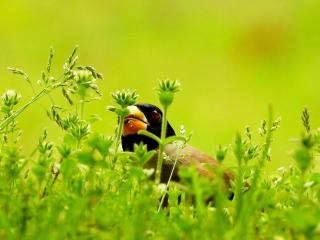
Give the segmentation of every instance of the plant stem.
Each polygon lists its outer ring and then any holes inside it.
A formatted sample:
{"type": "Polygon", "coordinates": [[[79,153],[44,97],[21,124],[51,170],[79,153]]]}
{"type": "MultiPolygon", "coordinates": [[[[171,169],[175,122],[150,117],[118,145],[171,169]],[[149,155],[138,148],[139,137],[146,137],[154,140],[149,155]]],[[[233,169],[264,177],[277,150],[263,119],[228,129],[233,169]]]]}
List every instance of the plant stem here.
{"type": "Polygon", "coordinates": [[[299,193],[299,204],[303,203],[304,197],[304,192],[305,176],[305,171],[302,171],[300,179],[300,184],[299,188],[300,186],[299,193]]]}
{"type": "Polygon", "coordinates": [[[273,112],[271,106],[269,106],[269,113],[267,130],[264,147],[262,151],[262,154],[255,169],[252,182],[250,189],[247,194],[245,202],[242,201],[242,205],[246,205],[241,207],[244,209],[240,212],[237,223],[239,228],[239,236],[243,236],[247,237],[248,230],[250,230],[253,223],[253,219],[254,215],[253,212],[256,208],[257,203],[254,198],[257,190],[259,186],[259,181],[261,176],[261,172],[268,158],[268,154],[272,139],[273,112]]]}
{"type": "Polygon", "coordinates": [[[236,200],[237,198],[236,205],[236,215],[235,220],[238,221],[240,216],[243,209],[243,167],[240,160],[239,162],[238,160],[238,172],[236,184],[236,200]]]}
{"type": "Polygon", "coordinates": [[[218,239],[224,239],[224,236],[227,230],[227,225],[226,216],[224,210],[225,199],[224,196],[224,184],[222,180],[223,178],[223,172],[221,169],[217,169],[217,180],[216,185],[215,204],[216,211],[215,214],[215,220],[216,230],[215,230],[218,237],[218,239]]]}
{"type": "MultiPolygon", "coordinates": [[[[49,191],[52,191],[50,190],[54,187],[53,186],[58,178],[60,174],[60,170],[58,170],[55,174],[54,172],[54,176],[53,178],[50,187],[49,185],[50,189],[49,191]]],[[[49,182],[49,179],[48,182],[45,187],[41,196],[41,198],[45,197],[47,194],[49,182]]],[[[62,163],[64,159],[62,157],[59,162],[59,164],[63,164],[62,163]]]]}
{"type": "Polygon", "coordinates": [[[260,177],[260,173],[263,168],[265,165],[268,157],[268,153],[271,145],[272,137],[272,133],[273,115],[273,111],[271,106],[269,106],[268,122],[267,131],[265,142],[261,157],[255,169],[255,170],[252,182],[250,194],[249,192],[248,196],[251,197],[252,197],[253,192],[256,190],[260,177]]]}
{"type": "Polygon", "coordinates": [[[84,99],[83,97],[80,101],[80,118],[83,119],[84,115],[84,107],[85,101],[84,103],[84,99]]]}
{"type": "Polygon", "coordinates": [[[157,212],[160,212],[162,206],[166,195],[166,193],[168,189],[169,185],[171,181],[171,179],[173,175],[174,169],[175,171],[176,164],[178,159],[176,158],[170,174],[168,181],[166,185],[166,190],[161,199],[160,202],[157,212]]]}
{"type": "Polygon", "coordinates": [[[161,176],[163,161],[163,155],[164,151],[166,134],[167,122],[166,117],[167,119],[167,106],[164,106],[163,114],[162,119],[162,128],[160,141],[159,148],[157,165],[156,172],[156,179],[155,177],[156,184],[159,184],[161,180],[161,176]]]}
{"type": "Polygon", "coordinates": [[[115,141],[115,157],[116,159],[116,155],[118,151],[119,146],[121,141],[121,137],[124,124],[125,116],[120,115],[119,118],[119,122],[117,131],[115,141]]]}
{"type": "Polygon", "coordinates": [[[36,95],[27,103],[21,107],[21,108],[16,111],[11,115],[0,123],[0,130],[4,128],[17,117],[27,108],[36,101],[45,95],[49,90],[46,88],[45,88],[36,95]]]}

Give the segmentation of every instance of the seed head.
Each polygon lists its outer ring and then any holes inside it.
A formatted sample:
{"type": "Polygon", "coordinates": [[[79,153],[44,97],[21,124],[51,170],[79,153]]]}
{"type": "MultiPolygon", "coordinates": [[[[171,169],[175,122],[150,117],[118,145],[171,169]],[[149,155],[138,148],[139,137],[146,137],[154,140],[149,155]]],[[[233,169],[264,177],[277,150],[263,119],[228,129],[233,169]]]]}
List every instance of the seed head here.
{"type": "Polygon", "coordinates": [[[92,73],[88,70],[80,69],[82,70],[76,70],[75,73],[77,80],[77,82],[89,82],[93,80],[93,78],[92,73]]]}
{"type": "Polygon", "coordinates": [[[310,132],[311,127],[310,126],[310,116],[309,112],[307,108],[304,108],[302,112],[301,118],[302,120],[303,125],[308,133],[309,132],[310,132]]]}
{"type": "Polygon", "coordinates": [[[227,154],[228,149],[226,147],[222,147],[220,144],[216,152],[216,157],[217,159],[220,163],[223,162],[223,161],[225,158],[227,154]]]}
{"type": "Polygon", "coordinates": [[[119,90],[111,94],[113,101],[121,106],[121,108],[125,108],[131,105],[135,104],[138,97],[135,90],[123,89],[124,90],[119,90]]]}
{"type": "Polygon", "coordinates": [[[163,80],[159,81],[159,93],[164,92],[170,92],[175,93],[179,91],[180,89],[180,82],[176,80],[170,80],[166,79],[168,80],[163,80]]]}
{"type": "Polygon", "coordinates": [[[179,81],[175,80],[161,80],[160,82],[159,80],[158,90],[160,103],[165,107],[166,107],[172,104],[174,96],[174,94],[180,90],[180,85],[179,81]]]}
{"type": "Polygon", "coordinates": [[[96,80],[93,76],[91,72],[87,70],[77,70],[75,71],[74,71],[76,83],[76,88],[78,93],[81,97],[85,97],[87,90],[91,88],[92,85],[96,85],[96,80]]]}
{"type": "Polygon", "coordinates": [[[21,95],[19,94],[14,90],[8,90],[3,94],[2,98],[4,105],[8,107],[12,107],[16,105],[17,105],[21,98],[21,95]]]}

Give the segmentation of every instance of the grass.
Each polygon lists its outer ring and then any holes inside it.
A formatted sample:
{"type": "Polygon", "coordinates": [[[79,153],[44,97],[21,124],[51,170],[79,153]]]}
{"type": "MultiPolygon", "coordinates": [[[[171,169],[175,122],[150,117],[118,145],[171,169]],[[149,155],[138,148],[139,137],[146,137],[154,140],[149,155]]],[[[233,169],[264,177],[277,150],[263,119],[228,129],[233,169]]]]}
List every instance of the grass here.
{"type": "MultiPolygon", "coordinates": [[[[51,76],[51,65],[54,52],[50,52],[47,66],[37,86],[31,81],[26,73],[19,69],[9,68],[13,73],[22,76],[34,91],[34,97],[21,106],[21,95],[15,91],[9,90],[2,96],[0,128],[1,139],[0,160],[0,239],[197,239],[318,239],[320,235],[320,173],[315,171],[315,166],[319,158],[320,140],[320,132],[311,128],[309,111],[304,108],[301,118],[305,131],[298,139],[292,155],[296,165],[281,168],[273,174],[265,174],[264,169],[270,158],[273,137],[280,124],[280,119],[274,118],[271,106],[267,120],[263,120],[259,129],[261,139],[253,139],[251,127],[246,126],[244,132],[236,134],[234,143],[227,147],[219,146],[215,157],[221,162],[228,158],[236,158],[238,165],[234,167],[237,176],[231,187],[236,196],[231,202],[228,198],[223,184],[218,178],[214,183],[200,177],[195,169],[189,168],[181,171],[181,183],[168,182],[164,185],[150,179],[150,172],[144,170],[143,166],[155,152],[147,152],[145,145],[136,145],[133,152],[123,152],[119,149],[123,118],[127,113],[126,107],[136,102],[138,96],[135,91],[127,90],[117,91],[111,95],[117,106],[108,108],[120,119],[113,136],[108,136],[92,131],[92,126],[100,119],[98,115],[86,116],[85,106],[99,99],[102,94],[97,84],[103,76],[91,66],[77,66],[77,47],[63,66],[63,71],[59,77],[51,76]],[[51,106],[47,106],[47,115],[63,132],[60,141],[53,143],[50,139],[50,132],[44,131],[31,154],[23,156],[19,139],[22,134],[18,122],[27,108],[32,108],[35,102],[44,97],[51,99],[51,106]],[[62,93],[66,101],[66,106],[57,106],[50,94],[57,91],[62,93]],[[168,197],[168,207],[159,207],[166,193],[168,197]],[[215,199],[207,205],[205,200],[213,194],[215,199]]],[[[179,87],[178,82],[168,80],[160,82],[158,92],[161,105],[167,116],[179,87]]],[[[183,128],[181,134],[173,138],[157,137],[145,132],[140,132],[158,141],[160,146],[179,140],[188,141],[183,128]]],[[[158,164],[166,160],[159,151],[158,164]]],[[[222,176],[222,168],[215,173],[222,176]]]]}

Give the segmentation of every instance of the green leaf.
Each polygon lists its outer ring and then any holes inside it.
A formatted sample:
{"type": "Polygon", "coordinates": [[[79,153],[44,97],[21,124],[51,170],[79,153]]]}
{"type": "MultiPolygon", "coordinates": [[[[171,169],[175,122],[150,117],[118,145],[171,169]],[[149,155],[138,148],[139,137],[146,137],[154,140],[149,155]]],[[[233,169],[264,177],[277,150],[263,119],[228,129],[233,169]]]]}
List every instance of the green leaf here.
{"type": "Polygon", "coordinates": [[[109,153],[111,147],[113,143],[112,139],[110,138],[105,137],[102,135],[97,135],[97,134],[93,136],[87,142],[90,147],[97,150],[102,156],[103,157],[105,157],[110,154],[109,153]]]}
{"type": "Polygon", "coordinates": [[[299,168],[303,171],[305,171],[310,165],[312,158],[311,154],[307,149],[303,148],[296,151],[294,157],[296,161],[299,168]]]}
{"type": "Polygon", "coordinates": [[[61,165],[61,172],[62,174],[65,178],[66,179],[70,178],[76,171],[77,169],[77,163],[76,159],[72,158],[65,158],[61,165]]]}
{"type": "Polygon", "coordinates": [[[77,141],[75,137],[68,133],[68,134],[65,135],[63,139],[63,141],[66,145],[71,146],[75,146],[77,143],[77,141]]]}
{"type": "Polygon", "coordinates": [[[92,166],[95,165],[95,161],[91,152],[81,152],[77,154],[77,158],[79,161],[81,163],[88,166],[92,166]]]}

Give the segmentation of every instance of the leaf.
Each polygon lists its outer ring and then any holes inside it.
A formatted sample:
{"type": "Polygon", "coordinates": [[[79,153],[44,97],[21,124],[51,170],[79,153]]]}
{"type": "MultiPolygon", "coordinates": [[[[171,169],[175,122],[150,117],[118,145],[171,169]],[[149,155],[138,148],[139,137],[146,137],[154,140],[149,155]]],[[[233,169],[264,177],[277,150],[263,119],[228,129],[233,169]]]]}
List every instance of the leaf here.
{"type": "Polygon", "coordinates": [[[61,172],[62,174],[65,178],[66,179],[70,178],[76,171],[77,169],[77,164],[76,159],[72,158],[65,158],[61,165],[61,172]]]}
{"type": "Polygon", "coordinates": [[[8,70],[14,74],[20,75],[23,76],[26,81],[30,84],[31,84],[31,82],[27,73],[26,73],[22,70],[21,69],[8,67],[8,70]]]}
{"type": "Polygon", "coordinates": [[[75,137],[68,133],[64,136],[63,141],[66,145],[72,146],[75,146],[77,143],[77,141],[75,137]]]}
{"type": "Polygon", "coordinates": [[[90,147],[97,150],[101,155],[103,157],[107,157],[105,156],[109,155],[110,147],[112,146],[113,142],[111,138],[104,137],[103,135],[93,135],[87,142],[90,147]]]}
{"type": "Polygon", "coordinates": [[[296,161],[299,168],[303,171],[307,169],[310,165],[312,158],[311,154],[310,153],[307,149],[303,148],[296,151],[294,157],[296,161]]]}
{"type": "Polygon", "coordinates": [[[81,163],[88,166],[92,166],[95,165],[95,161],[91,152],[81,152],[77,154],[77,158],[79,161],[81,163]]]}

